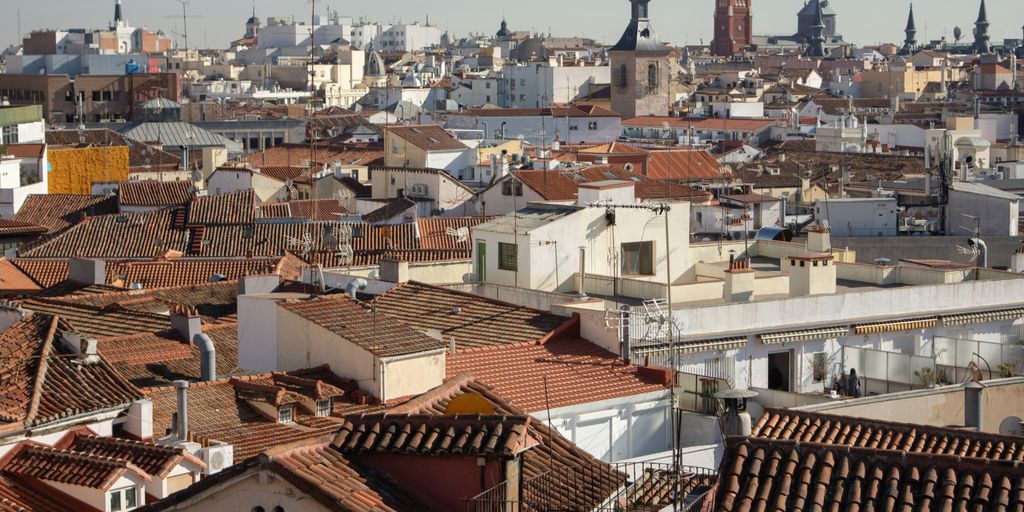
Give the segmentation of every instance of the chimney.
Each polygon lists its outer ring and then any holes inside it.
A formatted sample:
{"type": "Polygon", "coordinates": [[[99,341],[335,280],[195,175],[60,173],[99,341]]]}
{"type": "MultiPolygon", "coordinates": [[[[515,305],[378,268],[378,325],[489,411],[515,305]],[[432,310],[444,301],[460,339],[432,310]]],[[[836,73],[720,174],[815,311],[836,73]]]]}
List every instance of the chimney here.
{"type": "Polygon", "coordinates": [[[278,275],[274,274],[246,275],[239,280],[239,294],[244,295],[253,294],[270,293],[277,289],[280,283],[280,279],[278,275]]]}
{"type": "Polygon", "coordinates": [[[821,226],[813,226],[808,229],[807,251],[814,253],[827,253],[831,254],[832,250],[830,235],[830,231],[827,227],[821,226]]]}
{"type": "Polygon", "coordinates": [[[726,302],[747,302],[752,300],[754,296],[755,276],[754,272],[750,267],[750,262],[749,258],[735,259],[731,255],[730,260],[730,268],[726,270],[724,278],[725,282],[723,293],[723,297],[726,302]]]}
{"type": "Polygon", "coordinates": [[[977,381],[973,380],[964,385],[964,396],[965,418],[964,423],[966,427],[978,430],[983,430],[983,416],[984,410],[982,398],[984,385],[977,381]]]}
{"type": "Polygon", "coordinates": [[[409,267],[408,262],[395,259],[382,259],[380,263],[380,279],[384,281],[399,284],[405,283],[409,281],[409,267]]]}
{"type": "Polygon", "coordinates": [[[100,361],[98,353],[97,340],[93,338],[88,338],[77,332],[67,331],[62,335],[61,340],[63,347],[69,352],[77,356],[77,361],[83,364],[94,364],[100,361]]]}
{"type": "Polygon", "coordinates": [[[176,390],[177,402],[177,409],[175,427],[175,435],[179,441],[187,441],[189,432],[188,429],[188,416],[187,411],[189,382],[182,380],[178,380],[173,382],[176,390]]]}
{"type": "Polygon", "coordinates": [[[106,284],[106,276],[105,261],[97,259],[73,258],[69,260],[69,279],[74,282],[92,285],[102,285],[106,284]]]}
{"type": "Polygon", "coordinates": [[[190,344],[194,343],[196,336],[202,334],[202,320],[195,309],[184,306],[178,306],[172,311],[171,318],[171,327],[183,342],[190,344]]]}
{"type": "Polygon", "coordinates": [[[579,246],[579,284],[578,297],[582,299],[587,297],[586,290],[586,246],[579,246]]]}
{"type": "Polygon", "coordinates": [[[832,255],[810,253],[804,255],[787,257],[789,263],[786,268],[790,281],[790,295],[794,297],[814,295],[832,294],[836,293],[836,269],[832,255]]]}
{"type": "Polygon", "coordinates": [[[747,404],[748,400],[757,396],[757,393],[749,390],[727,390],[715,394],[714,397],[723,401],[725,406],[725,412],[723,424],[724,430],[726,436],[750,436],[752,432],[752,421],[747,409],[747,404]]]}
{"type": "Polygon", "coordinates": [[[1016,273],[1024,273],[1024,242],[1022,244],[1011,257],[1010,271],[1016,273]]]}

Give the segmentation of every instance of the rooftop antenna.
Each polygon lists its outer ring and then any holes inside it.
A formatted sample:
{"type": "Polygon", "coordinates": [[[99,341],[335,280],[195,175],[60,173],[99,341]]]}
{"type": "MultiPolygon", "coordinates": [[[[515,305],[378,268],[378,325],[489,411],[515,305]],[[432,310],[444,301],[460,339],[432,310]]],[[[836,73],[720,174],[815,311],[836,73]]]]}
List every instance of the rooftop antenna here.
{"type": "MultiPolygon", "coordinates": [[[[183,33],[179,34],[173,31],[172,34],[181,36],[183,39],[183,44],[185,52],[187,53],[189,49],[188,36],[188,19],[200,19],[202,16],[190,15],[187,12],[187,7],[190,0],[175,0],[182,5],[182,13],[180,18],[183,22],[183,33]]],[[[167,16],[167,18],[175,19],[179,18],[179,16],[167,16]]]]}

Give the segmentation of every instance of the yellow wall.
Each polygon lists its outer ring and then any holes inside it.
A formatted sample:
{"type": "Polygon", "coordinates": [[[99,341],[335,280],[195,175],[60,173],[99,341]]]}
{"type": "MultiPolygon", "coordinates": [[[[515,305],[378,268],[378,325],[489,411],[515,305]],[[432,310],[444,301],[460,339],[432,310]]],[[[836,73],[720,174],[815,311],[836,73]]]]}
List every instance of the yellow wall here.
{"type": "Polygon", "coordinates": [[[126,181],[128,177],[128,148],[124,146],[100,147],[53,149],[48,152],[48,158],[51,168],[48,177],[48,193],[53,194],[70,194],[87,195],[91,194],[91,186],[94,181],[126,181]]]}

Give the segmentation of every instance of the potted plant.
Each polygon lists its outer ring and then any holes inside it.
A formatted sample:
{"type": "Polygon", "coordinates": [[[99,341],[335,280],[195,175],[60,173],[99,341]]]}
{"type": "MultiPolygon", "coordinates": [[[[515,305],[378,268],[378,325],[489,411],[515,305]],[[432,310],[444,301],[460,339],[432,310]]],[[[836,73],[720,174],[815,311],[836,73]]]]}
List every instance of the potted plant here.
{"type": "Polygon", "coordinates": [[[815,382],[821,382],[823,385],[823,390],[826,395],[829,391],[828,372],[829,361],[826,353],[822,352],[813,354],[810,365],[812,376],[815,382]]]}
{"type": "Polygon", "coordinates": [[[935,386],[936,380],[936,376],[934,370],[930,367],[924,367],[919,370],[915,371],[915,375],[919,378],[923,386],[927,388],[931,388],[935,386]]]}
{"type": "Polygon", "coordinates": [[[946,385],[950,384],[946,370],[941,368],[936,370],[935,377],[935,381],[936,385],[946,385]]]}
{"type": "Polygon", "coordinates": [[[1016,364],[1008,362],[1004,362],[998,366],[998,370],[1000,378],[1009,378],[1013,377],[1016,373],[1016,364]]]}

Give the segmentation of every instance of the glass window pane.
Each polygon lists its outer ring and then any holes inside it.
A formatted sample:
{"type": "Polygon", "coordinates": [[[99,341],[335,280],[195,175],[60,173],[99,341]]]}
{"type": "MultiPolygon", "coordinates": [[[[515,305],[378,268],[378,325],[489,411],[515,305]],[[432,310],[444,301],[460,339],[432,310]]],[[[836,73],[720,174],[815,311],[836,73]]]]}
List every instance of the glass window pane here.
{"type": "Polygon", "coordinates": [[[125,507],[129,510],[137,506],[136,501],[136,488],[132,487],[125,490],[125,507]]]}
{"type": "Polygon", "coordinates": [[[110,493],[110,510],[113,512],[119,512],[122,510],[121,503],[121,495],[120,491],[114,491],[110,493]]]}

